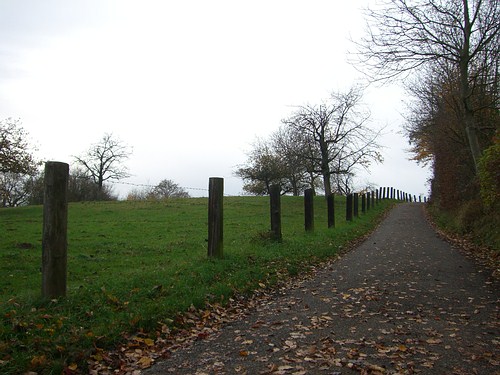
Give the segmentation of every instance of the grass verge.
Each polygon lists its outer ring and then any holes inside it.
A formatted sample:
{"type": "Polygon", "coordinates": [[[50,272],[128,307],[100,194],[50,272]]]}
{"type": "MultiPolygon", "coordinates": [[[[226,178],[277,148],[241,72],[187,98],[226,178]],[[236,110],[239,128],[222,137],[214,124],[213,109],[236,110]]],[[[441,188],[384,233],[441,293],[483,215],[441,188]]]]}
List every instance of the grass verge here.
{"type": "Polygon", "coordinates": [[[36,206],[0,210],[0,226],[2,233],[0,244],[0,270],[3,276],[0,286],[0,373],[15,374],[31,371],[40,374],[85,373],[86,359],[98,348],[111,348],[135,332],[153,335],[159,324],[175,326],[177,317],[192,306],[201,307],[207,302],[225,303],[232,295],[250,293],[262,284],[272,285],[281,277],[307,271],[312,266],[333,256],[350,242],[372,230],[391,202],[386,201],[351,222],[345,222],[345,199],[336,198],[336,228],[326,229],[326,203],[323,197],[315,197],[315,232],[304,232],[303,197],[282,197],[283,243],[269,241],[269,202],[267,197],[233,197],[224,199],[224,259],[207,259],[207,198],[180,199],[163,202],[115,202],[70,204],[68,230],[68,296],[55,300],[41,300],[41,253],[42,207],[36,206]]]}

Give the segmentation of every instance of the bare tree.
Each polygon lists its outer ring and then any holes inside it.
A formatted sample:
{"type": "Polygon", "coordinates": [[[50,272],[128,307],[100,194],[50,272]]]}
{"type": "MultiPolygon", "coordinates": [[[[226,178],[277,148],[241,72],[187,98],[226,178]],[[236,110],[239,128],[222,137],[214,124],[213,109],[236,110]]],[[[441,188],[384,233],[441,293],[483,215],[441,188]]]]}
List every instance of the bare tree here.
{"type": "Polygon", "coordinates": [[[91,146],[87,152],[83,155],[74,157],[78,164],[82,166],[84,170],[98,187],[102,191],[104,182],[110,180],[119,180],[130,176],[127,169],[123,164],[129,157],[131,153],[130,148],[122,142],[113,138],[112,134],[106,133],[99,142],[91,146]]]}
{"type": "Polygon", "coordinates": [[[30,192],[27,186],[31,178],[30,176],[19,173],[0,173],[0,184],[1,196],[0,207],[14,207],[27,204],[29,201],[29,196],[30,192]]]}
{"type": "Polygon", "coordinates": [[[308,145],[304,150],[303,158],[309,160],[310,164],[315,168],[315,172],[320,173],[323,179],[324,191],[327,196],[332,192],[331,178],[332,174],[347,175],[352,174],[355,167],[368,165],[373,161],[379,161],[381,158],[376,140],[380,132],[373,131],[367,125],[370,114],[361,108],[362,91],[358,88],[353,88],[346,93],[334,93],[329,101],[319,105],[308,105],[299,107],[290,117],[282,120],[284,124],[292,128],[301,135],[308,145]]]}
{"type": "Polygon", "coordinates": [[[495,80],[497,86],[500,46],[500,6],[498,0],[385,0],[378,2],[382,6],[367,11],[368,27],[367,37],[358,42],[358,56],[367,68],[372,80],[385,80],[408,74],[413,71],[429,65],[442,66],[450,64],[454,66],[460,81],[460,99],[469,148],[476,167],[481,154],[476,125],[474,104],[471,99],[474,91],[478,88],[476,78],[481,77],[481,81],[495,80]]]}

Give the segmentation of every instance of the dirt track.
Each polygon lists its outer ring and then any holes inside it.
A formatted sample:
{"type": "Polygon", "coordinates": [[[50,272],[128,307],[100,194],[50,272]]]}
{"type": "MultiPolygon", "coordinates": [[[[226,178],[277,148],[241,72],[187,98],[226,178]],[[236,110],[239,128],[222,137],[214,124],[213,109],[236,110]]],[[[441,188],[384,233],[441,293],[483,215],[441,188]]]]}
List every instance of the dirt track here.
{"type": "Polygon", "coordinates": [[[244,317],[225,326],[219,332],[171,354],[170,358],[142,372],[147,375],[168,374],[303,374],[399,373],[404,374],[500,374],[499,285],[488,274],[439,237],[426,221],[421,204],[400,204],[394,208],[377,230],[362,244],[336,261],[317,271],[315,276],[281,289],[270,299],[266,299],[244,317]]]}

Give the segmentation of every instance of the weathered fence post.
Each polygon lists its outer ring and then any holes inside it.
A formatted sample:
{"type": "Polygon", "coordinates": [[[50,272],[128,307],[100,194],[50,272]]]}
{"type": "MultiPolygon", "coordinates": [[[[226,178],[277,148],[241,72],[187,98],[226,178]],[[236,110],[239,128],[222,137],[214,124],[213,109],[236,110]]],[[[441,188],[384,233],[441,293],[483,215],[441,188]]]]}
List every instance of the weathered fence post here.
{"type": "Polygon", "coordinates": [[[66,295],[67,287],[67,228],[68,206],[67,197],[69,173],[69,165],[65,163],[50,161],[45,163],[44,192],[43,219],[42,256],[42,296],[45,298],[56,298],[66,295]]]}
{"type": "Polygon", "coordinates": [[[394,188],[393,187],[389,188],[392,189],[390,191],[391,199],[394,199],[394,188]]]}
{"type": "Polygon", "coordinates": [[[208,219],[208,256],[212,257],[223,258],[223,190],[224,182],[223,178],[211,177],[213,178],[209,178],[209,196],[208,219]]]}
{"type": "Polygon", "coordinates": [[[332,193],[327,196],[327,212],[328,228],[334,228],[335,226],[335,217],[334,198],[334,194],[332,193]]]}
{"type": "Polygon", "coordinates": [[[358,193],[354,193],[353,200],[354,198],[354,217],[359,217],[359,195],[358,193]]]}
{"type": "Polygon", "coordinates": [[[353,200],[353,196],[352,194],[348,194],[346,197],[346,220],[348,221],[352,221],[353,200]]]}
{"type": "Polygon", "coordinates": [[[366,212],[366,193],[362,194],[362,213],[365,214],[366,212]]]}
{"type": "Polygon", "coordinates": [[[366,194],[366,207],[367,211],[370,210],[371,206],[371,192],[368,191],[366,194]]]}
{"type": "Polygon", "coordinates": [[[304,192],[304,203],[305,225],[305,230],[308,231],[313,231],[314,229],[314,193],[313,189],[306,189],[304,192]]]}
{"type": "Polygon", "coordinates": [[[383,187],[383,193],[382,198],[385,199],[386,199],[386,187],[383,187]]]}
{"type": "Polygon", "coordinates": [[[270,188],[270,201],[271,223],[271,233],[272,239],[276,241],[281,242],[282,238],[281,223],[281,187],[278,185],[272,185],[270,188]]]}

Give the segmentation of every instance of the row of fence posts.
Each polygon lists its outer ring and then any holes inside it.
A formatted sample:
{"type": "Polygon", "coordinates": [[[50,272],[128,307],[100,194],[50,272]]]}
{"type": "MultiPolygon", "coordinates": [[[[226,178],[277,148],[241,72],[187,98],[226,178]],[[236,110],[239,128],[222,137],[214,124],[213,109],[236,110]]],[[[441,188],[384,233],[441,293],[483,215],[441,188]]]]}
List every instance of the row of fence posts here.
{"type": "MultiPolygon", "coordinates": [[[[69,164],[50,161],[45,164],[45,177],[42,246],[42,296],[46,298],[54,298],[66,295],[67,273],[67,233],[69,164]]],[[[209,179],[208,220],[208,257],[223,258],[223,206],[224,184],[223,178],[213,177],[209,179]]],[[[365,213],[382,199],[393,199],[404,200],[409,202],[416,201],[416,197],[392,188],[382,187],[378,190],[361,194],[361,212],[365,213]]],[[[282,241],[281,218],[281,189],[279,185],[273,185],[270,189],[270,200],[271,238],[276,241],[282,241]]],[[[304,194],[304,225],[306,231],[314,231],[314,193],[313,189],[307,189],[304,194]]],[[[360,194],[347,194],[346,203],[346,220],[351,221],[360,215],[358,211],[360,194]]],[[[327,222],[328,228],[335,227],[334,194],[326,196],[327,210],[327,222]]]]}
{"type": "MultiPolygon", "coordinates": [[[[208,210],[209,214],[208,223],[209,230],[208,243],[208,257],[223,257],[223,178],[213,177],[209,179],[209,206],[208,210]]],[[[363,214],[380,203],[380,199],[392,199],[403,200],[409,202],[416,202],[417,198],[407,193],[402,192],[391,187],[382,187],[374,191],[368,191],[361,194],[361,210],[363,214]]],[[[281,219],[281,187],[273,184],[270,188],[270,209],[271,229],[270,234],[272,239],[279,242],[282,240],[281,219]]],[[[313,189],[306,189],[304,192],[304,226],[306,231],[314,231],[314,193],[313,189]]],[[[359,193],[355,193],[346,195],[346,221],[352,221],[354,217],[359,217],[359,193]]],[[[334,195],[331,194],[326,197],[327,205],[327,214],[328,228],[335,227],[334,195]]]]}

